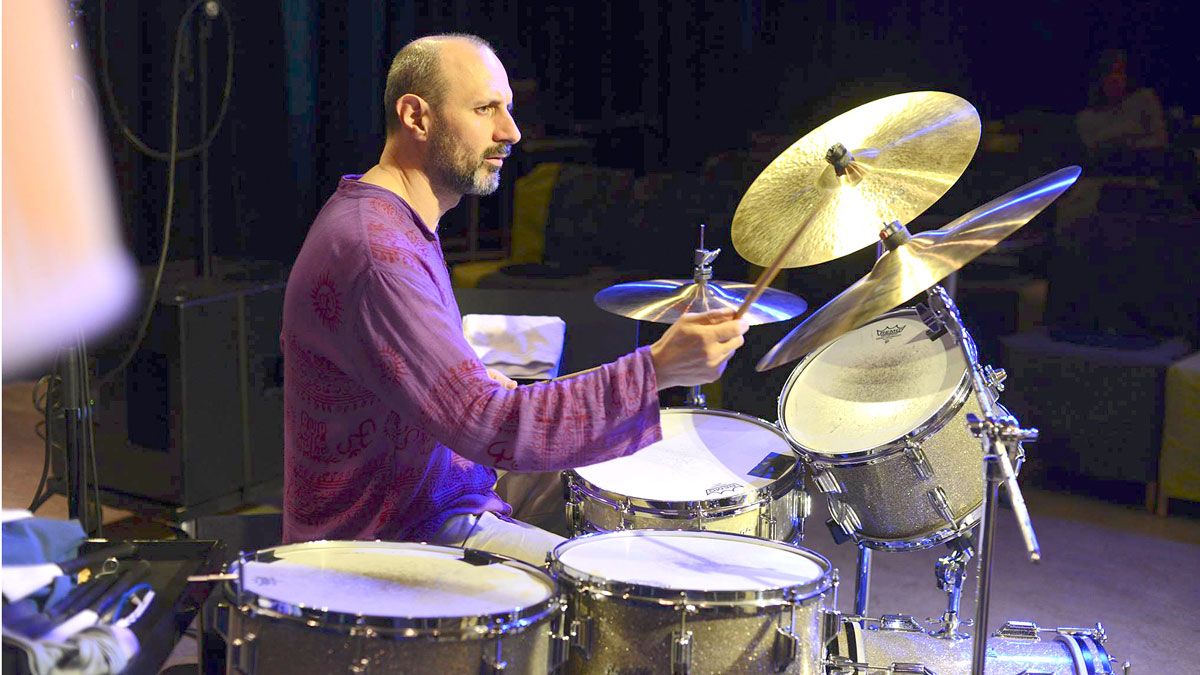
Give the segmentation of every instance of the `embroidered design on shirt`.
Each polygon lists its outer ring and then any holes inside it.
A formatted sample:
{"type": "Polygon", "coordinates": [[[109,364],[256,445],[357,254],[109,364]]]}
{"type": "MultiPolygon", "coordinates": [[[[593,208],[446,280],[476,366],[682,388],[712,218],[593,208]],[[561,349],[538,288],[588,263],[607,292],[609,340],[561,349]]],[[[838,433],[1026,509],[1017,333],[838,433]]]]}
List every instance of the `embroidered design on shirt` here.
{"type": "Polygon", "coordinates": [[[326,271],[318,279],[310,293],[313,309],[324,325],[331,331],[336,331],[340,326],[341,322],[342,304],[340,295],[330,274],[326,271]]]}
{"type": "Polygon", "coordinates": [[[309,351],[294,346],[289,339],[290,353],[286,363],[286,376],[294,383],[295,391],[300,399],[325,412],[345,412],[375,404],[379,400],[375,394],[355,381],[328,359],[309,351]]]}
{"type": "Polygon", "coordinates": [[[368,205],[371,209],[392,220],[399,220],[402,216],[400,208],[394,203],[385,199],[375,198],[368,199],[368,205]]]}

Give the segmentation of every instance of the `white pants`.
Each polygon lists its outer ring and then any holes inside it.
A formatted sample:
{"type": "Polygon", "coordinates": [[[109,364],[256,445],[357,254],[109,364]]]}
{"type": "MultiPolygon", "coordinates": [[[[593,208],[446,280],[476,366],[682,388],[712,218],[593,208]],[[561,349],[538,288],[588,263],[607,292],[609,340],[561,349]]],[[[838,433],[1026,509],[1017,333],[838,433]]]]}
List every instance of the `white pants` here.
{"type": "Polygon", "coordinates": [[[441,545],[472,548],[508,556],[542,568],[546,563],[548,554],[565,538],[526,523],[504,521],[488,511],[480,515],[468,514],[451,517],[431,539],[429,543],[441,545]]]}
{"type": "Polygon", "coordinates": [[[566,520],[564,490],[560,472],[506,472],[501,475],[495,487],[498,496],[513,507],[512,517],[523,522],[532,524],[544,530],[563,536],[570,536],[570,531],[566,520]]]}

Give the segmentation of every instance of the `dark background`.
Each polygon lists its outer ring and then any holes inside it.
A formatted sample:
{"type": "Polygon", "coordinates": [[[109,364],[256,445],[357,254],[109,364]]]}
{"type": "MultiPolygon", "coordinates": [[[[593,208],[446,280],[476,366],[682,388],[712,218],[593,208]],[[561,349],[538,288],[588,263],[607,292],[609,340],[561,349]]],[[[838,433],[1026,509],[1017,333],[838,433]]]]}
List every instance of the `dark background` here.
{"type": "MultiPolygon", "coordinates": [[[[1085,106],[1091,70],[1101,49],[1127,49],[1133,78],[1157,90],[1167,111],[1179,106],[1188,117],[1198,112],[1196,72],[1200,61],[1186,3],[1040,0],[985,3],[942,0],[784,2],[768,0],[629,2],[416,1],[222,0],[234,31],[233,79],[227,115],[210,149],[207,189],[197,157],[180,162],[171,258],[194,257],[203,205],[207,204],[214,254],[287,263],[294,258],[313,217],[342,174],[363,171],[376,162],[383,135],[381,95],[387,66],[396,50],[413,37],[443,31],[475,32],[494,43],[513,80],[537,80],[537,94],[519,93],[515,115],[527,138],[570,135],[596,139],[598,163],[644,172],[691,170],[713,154],[749,147],[760,137],[793,139],[852,106],[901,91],[936,89],[959,94],[974,104],[986,122],[1050,114],[1045,135],[1070,133],[1061,120],[1085,106]]],[[[103,3],[81,2],[99,102],[105,101],[99,67],[107,60],[116,105],[130,128],[157,149],[167,148],[171,101],[171,64],[177,26],[191,3],[180,0],[131,0],[103,3]]],[[[115,128],[112,104],[102,103],[129,242],[143,265],[158,260],[166,190],[167,163],[140,155],[115,128]]],[[[179,126],[181,148],[201,138],[203,114],[211,125],[221,103],[226,64],[226,23],[193,12],[182,35],[179,126]]],[[[1043,172],[1081,160],[1034,149],[1022,161],[1026,171],[991,191],[993,197],[1043,172]]]]}

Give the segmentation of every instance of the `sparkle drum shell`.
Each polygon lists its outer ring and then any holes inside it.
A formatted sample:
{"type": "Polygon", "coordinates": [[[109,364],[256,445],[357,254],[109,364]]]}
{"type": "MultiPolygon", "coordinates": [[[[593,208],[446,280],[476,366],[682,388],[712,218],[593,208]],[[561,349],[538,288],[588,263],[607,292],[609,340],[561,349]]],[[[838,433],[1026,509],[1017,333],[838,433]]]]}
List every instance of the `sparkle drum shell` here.
{"type": "MultiPolygon", "coordinates": [[[[972,640],[948,640],[915,630],[895,629],[876,619],[845,617],[838,635],[829,642],[829,671],[832,675],[860,673],[880,673],[895,672],[894,665],[905,664],[909,669],[901,672],[930,672],[939,675],[971,672],[972,640]],[[916,664],[926,667],[925,671],[911,669],[916,664]]],[[[986,650],[985,672],[990,675],[1110,675],[1114,672],[1112,660],[1094,631],[1080,629],[1059,629],[1042,638],[1036,631],[1027,637],[1003,637],[995,635],[989,638],[986,650]]]]}
{"type": "Polygon", "coordinates": [[[926,548],[947,540],[978,523],[983,495],[982,448],[966,427],[966,414],[981,414],[971,388],[967,362],[951,332],[931,340],[915,310],[901,308],[844,335],[807,356],[792,372],[779,398],[779,425],[812,469],[815,487],[826,495],[832,519],[855,540],[874,548],[894,550],[926,548]]]}
{"type": "Polygon", "coordinates": [[[729,411],[669,407],[661,411],[662,440],[628,456],[565,472],[568,519],[574,534],[639,529],[675,529],[721,531],[783,541],[799,540],[808,507],[807,495],[803,493],[795,453],[780,429],[758,418],[729,411]]]}
{"type": "Polygon", "coordinates": [[[224,588],[232,607],[228,617],[229,672],[257,675],[280,673],[341,673],[488,672],[497,662],[506,663],[504,671],[543,675],[551,668],[551,622],[562,614],[555,584],[547,574],[523,562],[475,551],[414,543],[321,541],[275,547],[243,556],[229,566],[237,578],[224,588]]]}
{"type": "Polygon", "coordinates": [[[812,551],[777,542],[728,533],[642,530],[589,535],[560,544],[551,555],[550,567],[566,598],[569,650],[567,662],[568,673],[788,673],[808,675],[822,672],[824,608],[827,596],[837,580],[829,561],[812,551]]]}

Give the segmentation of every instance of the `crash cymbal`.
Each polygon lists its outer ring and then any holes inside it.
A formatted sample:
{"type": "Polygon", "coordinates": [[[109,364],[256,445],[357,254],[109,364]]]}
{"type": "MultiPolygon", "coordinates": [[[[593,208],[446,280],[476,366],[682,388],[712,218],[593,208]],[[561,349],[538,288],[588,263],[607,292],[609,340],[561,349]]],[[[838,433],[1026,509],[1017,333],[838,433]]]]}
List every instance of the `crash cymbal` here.
{"type": "Polygon", "coordinates": [[[847,255],[874,242],[882,225],[895,221],[907,224],[937,200],[954,184],[974,155],[980,136],[980,119],[973,106],[960,97],[940,92],[915,92],[886,97],[852,109],[814,129],[783,152],[758,176],[738,205],[732,224],[732,241],[740,256],[762,267],[770,266],[799,228],[804,230],[780,264],[785,268],[814,265],[847,255]]]}
{"type": "Polygon", "coordinates": [[[1079,167],[1071,166],[1054,172],[1024,185],[967,213],[942,228],[913,235],[882,255],[869,273],[816,311],[775,345],[757,364],[758,372],[771,369],[801,357],[847,332],[865,324],[877,316],[907,301],[966,264],[1018,229],[1044,209],[1076,181],[1081,171],[1079,167]]]}
{"type": "MultiPolygon", "coordinates": [[[[685,313],[696,313],[719,309],[737,309],[754,286],[747,283],[710,280],[701,285],[690,279],[660,279],[647,281],[618,284],[602,290],[595,296],[595,302],[602,309],[625,317],[660,323],[673,323],[685,313]]],[[[785,291],[769,288],[747,311],[744,318],[752,325],[783,321],[802,314],[807,308],[807,303],[799,297],[785,291]]]]}

